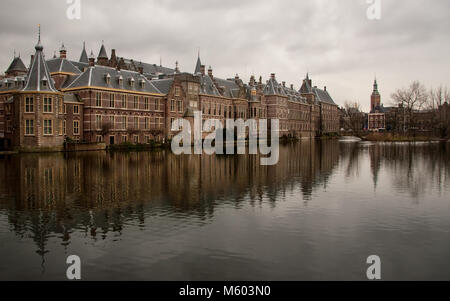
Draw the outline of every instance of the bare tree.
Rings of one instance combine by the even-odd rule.
[[[111,131],[112,127],[111,123],[109,122],[102,122],[100,130],[100,134],[104,137]]]
[[[426,88],[419,81],[415,81],[410,84],[409,88],[404,89],[400,89],[391,95],[392,99],[398,104],[402,106],[404,110],[403,114],[404,116],[404,126],[406,130],[406,125],[408,122],[410,127],[415,127],[415,121],[413,117],[414,111],[422,110],[425,106],[429,98],[429,94],[427,93]]]
[[[355,135],[359,137],[363,134],[362,133],[364,125],[364,114],[361,110],[361,105],[357,102],[350,102],[346,101],[344,107],[345,111],[344,122],[346,127],[350,129],[353,133]]]
[[[446,102],[450,102],[450,92],[447,87],[443,87],[442,85],[435,89],[431,88],[429,95],[429,108],[434,110],[437,109]]]

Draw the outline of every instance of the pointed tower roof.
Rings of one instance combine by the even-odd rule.
[[[21,59],[20,56],[18,57],[14,57],[13,61],[12,62],[6,72],[7,74],[13,72],[26,72],[28,71],[25,65]]]
[[[25,87],[22,91],[37,91],[58,92],[54,86],[43,52],[43,47],[41,43],[40,36],[40,25],[39,27],[39,36],[37,45],[35,47],[36,52],[28,75],[27,80]]]
[[[107,59],[108,59],[108,57],[104,44],[103,40],[102,42],[102,45],[98,56],[99,60],[100,58]]]
[[[88,57],[85,47],[85,42],[83,42],[83,47],[82,52],[80,57],[79,62],[84,63],[89,63]]]
[[[199,53],[195,69],[194,74],[200,74],[201,72],[201,68],[202,64],[201,62],[200,55]]]
[[[377,80],[375,77],[373,88],[373,95],[379,95],[378,86]]]

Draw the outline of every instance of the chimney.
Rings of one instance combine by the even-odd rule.
[[[206,69],[205,65],[201,65],[200,69],[202,76],[204,76],[206,72]]]
[[[94,67],[95,65],[95,56],[92,50],[91,51],[91,55],[90,53],[88,60],[89,58],[89,65],[90,67]]]
[[[294,85],[292,83],[290,86],[291,90],[294,90]]]
[[[250,79],[250,84],[249,82],[250,86],[254,86],[255,84],[255,76],[252,75]]]
[[[114,49],[112,49],[111,54],[111,59],[114,57],[116,57],[116,50]]]
[[[324,87],[324,91],[327,91],[327,87],[325,85]]]
[[[138,67],[138,72],[141,74],[145,73],[144,72],[144,68],[141,62]]]
[[[208,76],[211,78],[213,78],[213,71],[211,65],[208,70]]]
[[[284,80],[282,83],[283,87],[286,87],[286,82]]]
[[[274,80],[275,80],[275,73],[271,73],[271,79]]]

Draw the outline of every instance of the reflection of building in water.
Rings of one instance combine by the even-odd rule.
[[[128,222],[144,225],[147,217],[160,214],[173,215],[177,220],[190,215],[206,221],[214,214],[215,207],[225,204],[239,205],[247,200],[252,205],[269,200],[273,206],[287,194],[297,190],[301,191],[305,200],[309,200],[315,187],[325,185],[337,165],[339,158],[338,141],[326,141],[320,143],[304,141],[304,143],[280,147],[280,163],[275,166],[260,166],[260,156],[176,156],[168,152],[116,153],[92,153],[12,156],[0,161],[0,195],[7,196],[0,199],[0,209],[6,210],[10,223],[17,234],[24,235],[31,231],[41,254],[45,254],[45,246],[48,236],[55,233],[62,234],[62,244],[68,245],[72,229],[85,229],[86,234],[95,239],[107,236],[110,231],[119,233]]]

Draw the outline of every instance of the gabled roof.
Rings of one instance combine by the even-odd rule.
[[[118,70],[114,68],[98,66],[90,67],[68,85],[63,89],[70,89],[80,87],[96,87],[114,89],[127,90],[131,92],[136,92],[160,94],[162,93],[148,80],[141,74],[137,72],[125,70]],[[105,80],[108,76],[110,78],[109,83]],[[139,83],[144,83],[143,88]],[[122,78],[121,84],[119,78]],[[135,85],[131,85],[133,81]]]
[[[79,62],[88,64],[89,62],[87,54],[85,47],[85,43],[83,43],[83,47],[82,52],[80,57]]]
[[[264,89],[264,94],[267,95],[276,95],[287,96],[282,86],[278,83],[274,77],[271,77],[268,81]]]
[[[57,59],[52,59],[47,61],[48,68],[51,74],[52,73],[64,73],[81,74],[81,71],[68,60],[63,58],[55,58]]]
[[[38,91],[57,92],[52,79],[47,65],[45,59],[43,52],[43,47],[40,40],[40,34],[39,36],[38,44],[35,47],[36,52],[30,69],[25,87],[22,91]]]
[[[28,71],[25,65],[21,59],[20,57],[15,57],[6,72],[6,73],[13,72],[13,71],[26,72]]]
[[[320,88],[313,88],[313,91],[316,96],[317,100],[320,102],[336,105],[335,103],[327,91],[319,89]]]
[[[308,78],[303,80],[303,83],[301,87],[299,92],[302,93],[306,94],[311,93],[313,93],[311,85],[309,84],[309,80]]]

